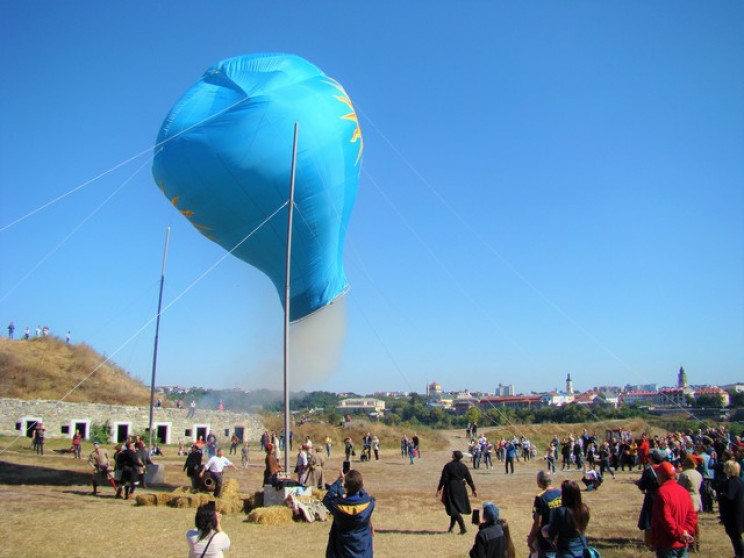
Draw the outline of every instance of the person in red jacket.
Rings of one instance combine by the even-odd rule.
[[[653,467],[659,479],[660,485],[652,507],[651,526],[651,537],[657,558],[685,558],[687,554],[687,548],[694,540],[692,534],[696,531],[697,515],[693,508],[691,499],[687,490],[676,482],[676,471],[673,465],[667,461]]]

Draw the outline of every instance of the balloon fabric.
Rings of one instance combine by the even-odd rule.
[[[344,239],[357,190],[364,145],[357,116],[345,89],[313,64],[297,56],[282,54],[252,54],[224,60],[210,67],[171,109],[158,134],[152,173],[157,185],[174,206],[205,236],[269,276],[284,303],[288,207],[295,122],[299,127],[296,163],[290,292],[290,320],[295,321],[327,305],[350,288],[342,263]]]

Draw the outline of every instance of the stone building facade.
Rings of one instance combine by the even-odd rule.
[[[48,438],[72,438],[78,429],[85,440],[91,440],[92,425],[100,425],[108,421],[110,428],[110,438],[101,442],[119,443],[129,436],[144,433],[149,425],[149,407],[144,407],[38,400],[28,400],[0,398],[0,436],[30,436],[37,423],[43,423]],[[226,411],[196,409],[193,416],[189,416],[189,409],[155,408],[153,415],[153,440],[163,444],[176,444],[182,441],[186,446],[201,437],[205,440],[209,432],[214,432],[220,445],[227,445],[234,433],[243,441],[256,442],[265,428],[259,415]]]

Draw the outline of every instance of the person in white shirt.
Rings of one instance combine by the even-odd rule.
[[[223,480],[222,476],[223,472],[226,467],[231,467],[236,470],[238,470],[236,466],[228,459],[224,457],[224,451],[221,447],[217,452],[217,455],[210,458],[200,473],[200,477],[203,477],[208,471],[215,480],[214,496],[219,498],[222,488]]]
[[[231,542],[227,534],[222,531],[220,524],[221,514],[215,510],[214,501],[208,504],[200,507],[196,511],[195,522],[196,529],[189,530],[186,535],[190,550],[188,558],[223,558],[223,551],[230,548]]]

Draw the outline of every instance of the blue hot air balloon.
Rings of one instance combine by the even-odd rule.
[[[290,294],[290,320],[295,321],[332,302],[350,287],[342,266],[342,250],[348,222],[356,194],[364,145],[356,113],[344,88],[314,65],[298,56],[281,54],[255,54],[226,59],[209,68],[172,108],[159,131],[153,167],[155,182],[175,207],[204,235],[248,263],[266,273],[284,300],[288,207],[266,220],[288,201],[295,121],[299,124],[295,187]]]

